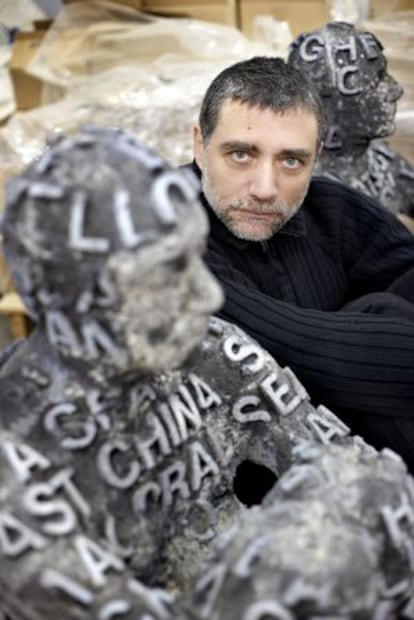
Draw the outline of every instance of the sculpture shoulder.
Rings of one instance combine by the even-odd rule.
[[[399,212],[410,213],[414,211],[414,168],[410,162],[393,150],[387,142],[382,140],[374,140],[362,153],[351,156],[343,155],[338,155],[332,152],[324,151],[316,164],[315,172],[341,182],[377,200],[390,211],[395,213]]]

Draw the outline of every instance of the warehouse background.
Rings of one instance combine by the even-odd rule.
[[[377,35],[384,46],[390,72],[404,88],[404,94],[398,105],[397,130],[389,141],[394,149],[414,163],[414,0],[80,0],[20,0],[14,3],[0,0],[0,190],[0,213],[2,208],[7,178],[18,172],[42,151],[48,138],[60,132],[71,133],[81,125],[95,123],[122,127],[133,132],[138,138],[159,152],[174,165],[185,163],[192,158],[191,127],[196,122],[201,98],[209,82],[224,66],[256,54],[286,55],[289,44],[299,33],[311,31],[332,20],[348,20]],[[29,323],[24,309],[15,295],[9,272],[2,259],[0,247],[0,349],[4,342],[26,333]]]

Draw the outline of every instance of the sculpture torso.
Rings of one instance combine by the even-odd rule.
[[[324,149],[321,154],[315,166],[315,174],[322,175],[341,181],[358,190],[375,198],[389,210],[395,213],[403,213],[414,216],[414,167],[403,157],[399,155],[384,141],[377,140],[372,142],[361,154],[358,150],[337,154],[334,150]]]
[[[292,449],[304,440],[313,439],[324,442],[347,435],[347,428],[323,406],[317,410],[310,404],[304,389],[289,370],[282,370],[262,348],[235,327],[214,318],[201,349],[181,370],[167,372],[155,377],[130,377],[104,382],[94,377],[94,371],[71,368],[61,362],[34,337],[18,349],[4,365],[0,378],[0,392],[3,398],[3,427],[1,433],[1,500],[0,541],[2,545],[2,581],[39,561],[39,555],[56,561],[54,547],[62,541],[70,541],[72,560],[54,566],[62,583],[70,579],[86,590],[90,581],[100,588],[125,561],[146,584],[185,588],[203,559],[209,556],[212,539],[235,520],[242,505],[233,487],[237,469],[242,462],[260,463],[277,478],[292,462]],[[63,596],[55,574],[54,586],[45,587],[46,599]],[[104,545],[105,559],[93,557],[94,544]],[[80,604],[74,589],[70,603],[75,607]],[[16,576],[16,598],[20,595],[22,585]],[[44,584],[44,571],[39,571],[38,580]],[[13,534],[8,525],[11,518],[14,524]],[[31,536],[23,534],[30,527]]]

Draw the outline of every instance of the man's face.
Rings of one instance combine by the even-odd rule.
[[[302,110],[290,110],[284,113],[276,113],[269,109],[264,110],[227,99],[221,109],[216,127],[207,144],[203,144],[199,128],[195,128],[194,137],[195,158],[202,172],[202,186],[207,199],[215,212],[236,237],[254,241],[263,241],[269,239],[294,215],[301,205],[308,189],[317,152],[318,138],[317,120],[313,114]]]
[[[361,120],[363,129],[369,137],[385,137],[393,134],[395,130],[395,119],[397,107],[397,102],[403,93],[403,89],[393,77],[381,68],[379,72],[375,72],[371,79],[367,74],[365,100],[360,105]]]
[[[111,270],[123,303],[117,316],[123,323],[122,330],[131,362],[135,368],[149,372],[155,372],[179,367],[196,347],[200,344],[206,333],[210,315],[218,310],[223,301],[222,291],[214,277],[206,267],[201,258],[205,240],[205,223],[203,219],[198,229],[192,230],[190,239],[188,231],[182,231],[174,237],[173,243],[169,245],[169,240],[140,249],[138,253],[128,252],[112,261]]]

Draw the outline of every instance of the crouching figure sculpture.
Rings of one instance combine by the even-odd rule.
[[[324,406],[314,407],[293,373],[280,367],[257,343],[230,324],[211,317],[222,301],[220,288],[201,260],[207,229],[206,219],[199,203],[197,183],[183,171],[175,170],[128,134],[112,129],[88,128],[69,138],[60,137],[50,143],[42,156],[9,184],[3,228],[4,247],[17,287],[37,325],[28,339],[2,355],[0,377],[0,606],[10,618],[119,619],[163,620],[171,616],[171,597],[190,588],[200,563],[212,556],[212,541],[234,523],[247,505],[260,504],[277,479],[293,465],[295,449],[304,441],[353,445],[346,426]]]

